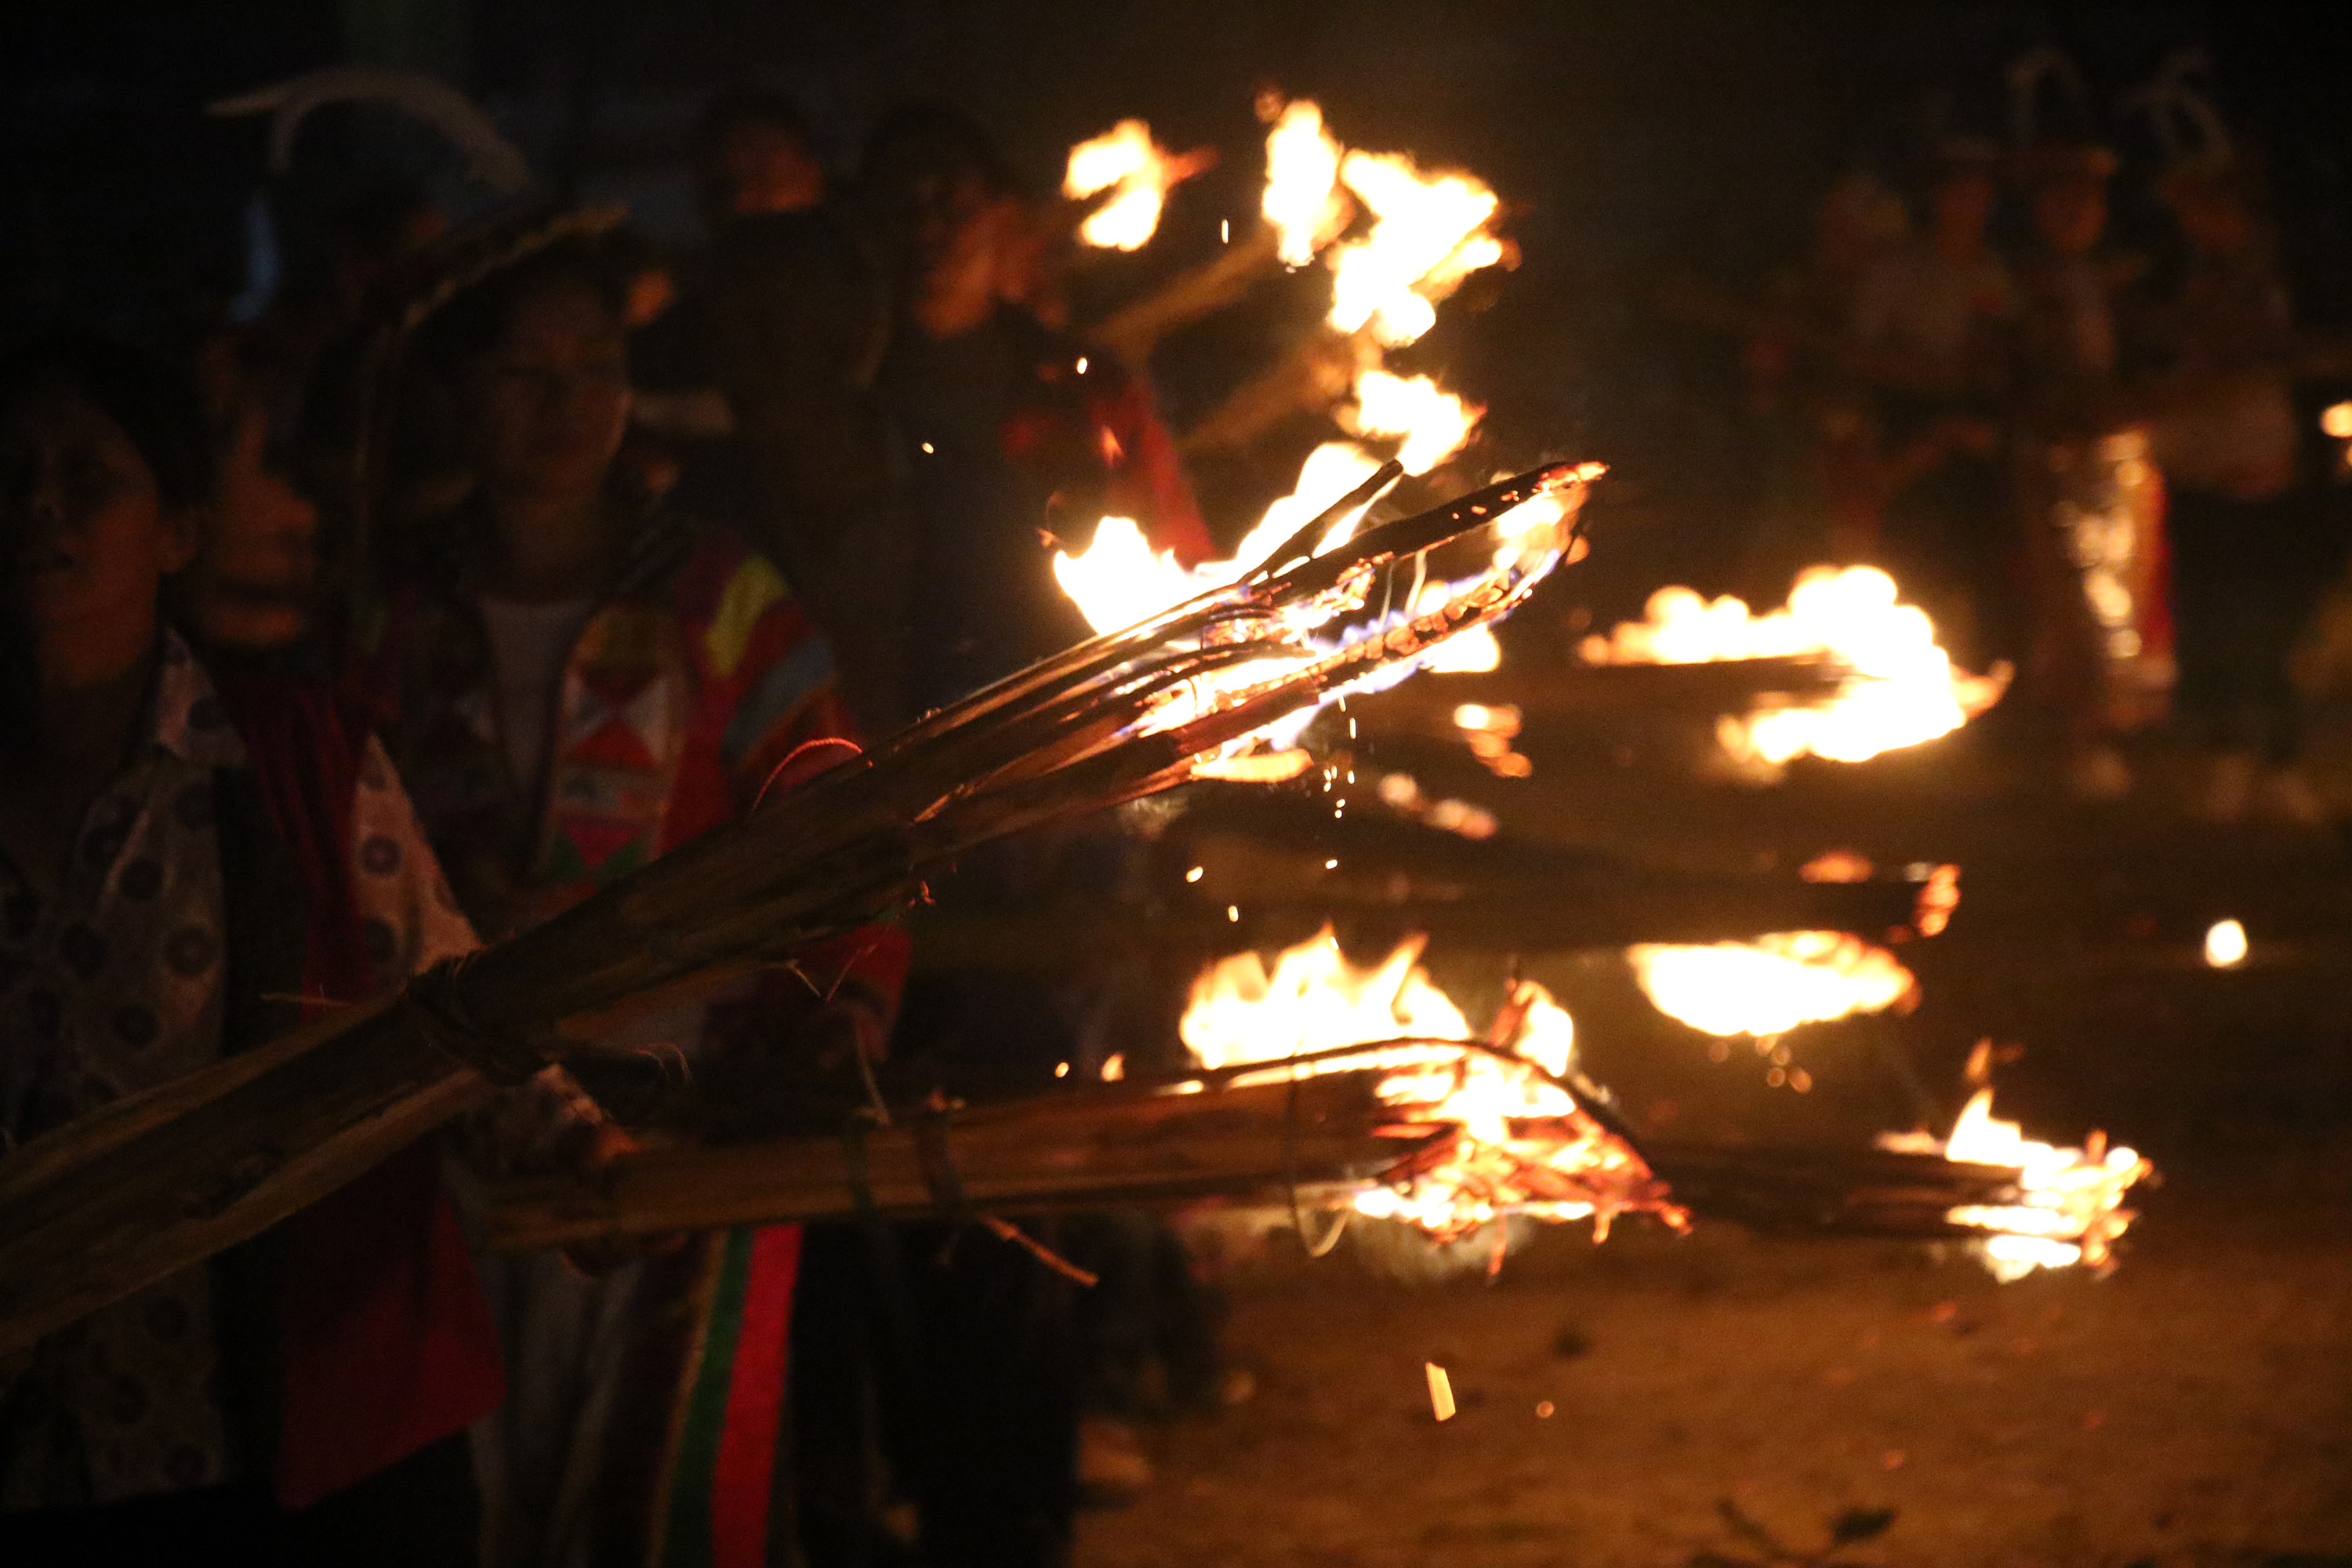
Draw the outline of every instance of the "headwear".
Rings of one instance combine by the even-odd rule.
[[[192,384],[171,365],[148,352],[93,332],[73,331],[45,335],[17,345],[0,357],[0,401],[11,400],[36,386],[55,385],[69,388],[105,413],[138,451],[152,475],[160,501],[167,510],[183,510],[209,498],[214,485],[214,454],[202,405]]]
[[[2091,89],[2069,57],[2054,45],[2043,45],[2017,58],[2006,71],[2011,98],[2011,128],[2013,143],[2012,167],[2020,183],[2032,187],[2073,182],[2103,184],[2115,174],[2119,160],[2097,135]]]
[[[2210,59],[2201,48],[2191,47],[2175,51],[2146,83],[2118,99],[2118,110],[2145,118],[2157,144],[2164,168],[2159,181],[2168,185],[2234,182],[2243,174],[2242,163],[2227,122],[2210,93],[2192,79],[2210,73]]]

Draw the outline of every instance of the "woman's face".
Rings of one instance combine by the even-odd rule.
[[[481,478],[491,493],[573,497],[600,489],[624,439],[630,406],[626,342],[621,323],[604,300],[587,284],[559,280],[530,291],[515,303],[500,341],[472,367],[467,386],[471,429]]]
[[[69,387],[31,388],[0,413],[0,581],[6,583],[6,614],[34,638],[46,668],[101,668],[119,655],[134,661],[153,641],[162,581],[187,564],[195,547],[194,518],[163,506],[153,474],[124,432],[95,404]]]
[[[188,602],[205,642],[250,650],[281,647],[297,640],[305,629],[317,577],[317,508],[291,484],[270,458],[268,413],[258,401],[247,401],[231,412],[228,439],[220,453],[220,500],[195,561]]]

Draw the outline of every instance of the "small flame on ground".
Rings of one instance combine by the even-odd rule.
[[[2249,951],[2249,942],[2243,924],[2235,919],[2226,919],[2213,924],[2205,934],[2203,944],[2204,962],[2210,966],[2217,968],[2233,967],[2244,962]]]
[[[1832,849],[1822,853],[1801,867],[1799,874],[1802,880],[1819,883],[1859,883],[1868,881],[1874,873],[1874,867],[1867,858],[1855,850]]]
[[[1801,707],[1759,707],[1744,716],[1721,720],[1717,733],[1725,749],[1742,760],[1778,764],[1807,753],[1835,761],[1856,762],[1949,733],[1998,700],[2008,682],[2005,670],[1979,678],[1957,669],[1935,640],[1935,627],[1923,611],[1897,602],[1897,586],[1885,573],[1871,567],[1812,568],[1798,576],[1786,608],[1755,616],[1742,600],[1727,595],[1709,602],[1689,588],[1669,587],[1652,595],[1643,622],[1619,624],[1609,636],[1586,637],[1580,651],[1590,664],[1682,664],[1774,658],[1827,658],[1851,675],[1841,690],[1822,702]]]
[[[1382,802],[1395,811],[1434,827],[1480,841],[1493,837],[1500,826],[1493,813],[1474,804],[1455,798],[1429,801],[1412,775],[1392,772],[1382,776],[1376,788]]]
[[[2019,1176],[2013,1203],[1958,1206],[1946,1215],[1950,1223],[1985,1233],[1978,1243],[1989,1268],[2003,1281],[2019,1279],[2039,1268],[2062,1268],[2080,1263],[2103,1272],[2113,1265],[2113,1245],[2137,1215],[2121,1205],[2130,1187],[2153,1173],[2153,1166],[2130,1148],[2107,1145],[2104,1134],[2094,1132],[2082,1148],[2059,1147],[2024,1138],[2020,1125],[1992,1117],[1992,1089],[1979,1089],[1943,1142],[1926,1133],[1881,1134],[1880,1147],[1912,1152],[1937,1152],[1952,1161],[2015,1169]]]
[[[1659,1010],[1698,1030],[1717,1037],[1753,1036],[1760,1039],[1779,1036],[1803,1024],[1831,1021],[1861,1013],[1877,1012],[1906,1003],[1916,994],[1916,979],[1889,952],[1841,931],[1800,931],[1769,934],[1748,943],[1727,942],[1704,945],[1636,944],[1626,952],[1643,992]]]
[[[1451,717],[1475,757],[1490,771],[1502,777],[1527,777],[1533,772],[1531,760],[1517,751],[1513,743],[1522,730],[1522,712],[1516,705],[1457,704]]]
[[[1418,964],[1426,938],[1409,938],[1379,964],[1360,969],[1348,962],[1328,928],[1316,938],[1281,952],[1271,971],[1255,951],[1212,963],[1196,981],[1181,1025],[1182,1038],[1202,1067],[1265,1063],[1267,1079],[1278,1080],[1290,1071],[1344,1070],[1372,1065],[1391,1069],[1376,1091],[1409,1127],[1449,1123],[1454,1130],[1394,1184],[1364,1191],[1354,1200],[1358,1213],[1409,1221],[1444,1239],[1459,1237],[1510,1212],[1561,1220],[1592,1217],[1600,1235],[1616,1213],[1651,1211],[1679,1228],[1686,1220],[1633,1150],[1586,1113],[1561,1082],[1574,1062],[1574,1022],[1538,985],[1522,985],[1507,1015],[1512,1033],[1500,1054],[1476,1047],[1465,1016]],[[1397,1044],[1339,1061],[1286,1070],[1284,1058],[1391,1040]]]
[[[1174,156],[1156,143],[1145,121],[1128,118],[1100,136],[1074,146],[1069,152],[1063,191],[1066,197],[1079,201],[1110,190],[1110,198],[1081,222],[1078,237],[1088,246],[1130,251],[1142,247],[1155,233],[1169,190],[1206,165],[1202,156]]]

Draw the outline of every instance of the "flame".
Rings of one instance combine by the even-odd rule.
[[[1451,718],[1475,757],[1493,773],[1501,777],[1525,777],[1532,774],[1532,762],[1513,746],[1522,728],[1522,712],[1516,705],[1460,704],[1454,708]]]
[[[2151,1163],[2126,1146],[2107,1147],[2103,1134],[2094,1132],[2082,1149],[2059,1147],[2024,1138],[2020,1124],[1998,1120],[1991,1115],[1993,1091],[1989,1086],[1977,1091],[1941,1145],[1927,1133],[1881,1134],[1880,1147],[1913,1152],[1939,1152],[1951,1161],[2015,1169],[2019,1174],[2013,1204],[1957,1206],[1946,1215],[1950,1223],[1985,1233],[1979,1244],[1990,1268],[2004,1281],[2021,1278],[2035,1269],[2084,1264],[2101,1271],[2113,1266],[2113,1245],[2137,1215],[2121,1205],[2130,1187],[2154,1172]]]
[[[1498,829],[1499,822],[1490,810],[1454,797],[1430,801],[1412,774],[1391,773],[1381,776],[1376,790],[1382,802],[1395,812],[1434,827],[1476,840],[1491,838]]]
[[[1409,155],[1349,151],[1341,162],[1339,180],[1376,218],[1365,238],[1343,243],[1333,252],[1334,299],[1328,322],[1340,332],[1352,333],[1368,327],[1379,342],[1391,347],[1412,342],[1434,324],[1433,299],[1442,298],[1472,271],[1503,259],[1502,244],[1486,230],[1501,205],[1493,189],[1468,174],[1422,175]]]
[[[1979,678],[1958,670],[1936,642],[1933,623],[1919,608],[1899,603],[1894,580],[1878,569],[1814,567],[1798,576],[1785,608],[1757,616],[1736,596],[1708,601],[1686,587],[1667,587],[1651,595],[1643,622],[1620,624],[1609,637],[1588,637],[1580,651],[1592,664],[1681,664],[1773,658],[1825,658],[1844,668],[1850,677],[1837,694],[1812,706],[1757,709],[1718,723],[1718,739],[1734,756],[1775,764],[1806,754],[1854,763],[1949,733],[1998,700],[2006,685],[2006,672]]]
[[[1455,1130],[1396,1184],[1359,1194],[1354,1206],[1369,1215],[1406,1219],[1444,1238],[1458,1237],[1510,1212],[1559,1219],[1594,1218],[1598,1232],[1619,1212],[1653,1212],[1679,1228],[1686,1221],[1633,1150],[1583,1110],[1560,1080],[1574,1065],[1574,1022],[1538,985],[1523,985],[1510,1014],[1511,1037],[1499,1052],[1478,1047],[1464,1015],[1418,964],[1426,938],[1406,940],[1378,964],[1360,970],[1348,962],[1328,927],[1318,937],[1280,952],[1271,971],[1255,951],[1210,964],[1194,984],[1181,1026],[1181,1037],[1203,1068],[1265,1062],[1273,1079],[1290,1070],[1346,1070],[1374,1065],[1391,1069],[1375,1092],[1410,1125],[1449,1124]],[[1396,1043],[1339,1061],[1285,1070],[1283,1059],[1350,1046]]]
[[[1355,381],[1355,403],[1348,416],[1357,434],[1402,438],[1397,458],[1408,474],[1423,475],[1465,445],[1485,411],[1457,395],[1443,390],[1430,375],[1401,377],[1381,370],[1368,370]]]
[[[1842,932],[1797,931],[1766,935],[1750,943],[1727,942],[1706,945],[1639,944],[1626,950],[1638,983],[1654,1007],[1695,1028],[1716,1037],[1775,1037],[1807,1023],[1830,1021],[1860,1013],[1877,1012],[1907,1001],[1916,993],[1916,980],[1891,953]]]
[[[1168,191],[1204,165],[1202,158],[1172,156],[1155,142],[1145,121],[1127,118],[1102,135],[1070,149],[1063,189],[1066,197],[1079,201],[1109,190],[1112,195],[1080,224],[1079,237],[1089,246],[1131,251],[1141,247],[1155,233]]]
[[[1306,459],[1293,492],[1273,503],[1231,558],[1185,569],[1170,552],[1153,552],[1138,524],[1131,519],[1107,516],[1098,523],[1094,542],[1079,555],[1057,551],[1054,564],[1057,582],[1097,633],[1135,624],[1200,594],[1232,583],[1265,563],[1265,558],[1317,515],[1375,472],[1380,462],[1351,443],[1333,442],[1320,446]],[[1364,512],[1360,507],[1343,515],[1316,545],[1318,554],[1351,538]]]
[[[1352,434],[1395,444],[1399,463],[1412,475],[1426,474],[1464,449],[1485,411],[1423,375],[1400,376],[1381,368],[1382,345],[1412,342],[1433,321],[1433,307],[1471,271],[1504,258],[1502,244],[1486,231],[1500,203],[1486,185],[1465,174],[1422,175],[1408,156],[1348,152],[1328,132],[1315,102],[1265,100],[1267,178],[1261,206],[1285,261],[1302,266],[1336,241],[1349,221],[1349,192],[1374,216],[1369,234],[1332,249],[1333,327],[1351,335],[1350,401],[1339,417]],[[1169,552],[1154,551],[1134,519],[1105,517],[1085,551],[1056,552],[1055,579],[1097,633],[1128,626],[1243,577],[1326,508],[1377,470],[1381,460],[1361,444],[1334,441],[1308,455],[1291,494],[1273,503],[1229,559],[1186,568]],[[1066,188],[1073,197],[1128,182],[1150,197],[1150,216],[1131,243],[1147,238],[1166,186],[1192,171],[1158,150],[1141,121],[1125,121],[1105,136],[1073,149]],[[1496,574],[1505,574],[1555,539],[1569,502],[1547,492],[1496,519]],[[1389,683],[1419,668],[1479,672],[1499,667],[1501,650],[1486,626],[1465,627],[1378,678]],[[1265,677],[1266,669],[1242,665],[1200,683],[1192,712]],[[1423,618],[1444,605],[1462,584],[1428,583],[1403,613]],[[1318,554],[1350,538],[1364,516],[1359,508],[1337,520],[1313,549]],[[1311,709],[1266,738],[1286,748],[1311,717]],[[1120,211],[1129,195],[1123,185],[1096,220]]]
[[[1318,104],[1300,99],[1282,107],[1266,140],[1267,178],[1261,204],[1262,213],[1277,236],[1279,259],[1290,267],[1305,266],[1336,236],[1347,220],[1347,206],[1339,184],[1343,149],[1325,128]]]

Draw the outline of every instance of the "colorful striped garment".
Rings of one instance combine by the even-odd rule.
[[[365,668],[391,710],[383,728],[459,897],[487,937],[537,924],[749,806],[781,763],[807,742],[850,735],[828,651],[772,564],[727,536],[656,516],[634,541],[614,587],[590,607],[555,684],[544,777],[532,787],[517,778],[502,732],[496,670],[474,567],[458,549],[447,569],[395,595],[381,618]],[[698,1237],[682,1254],[648,1258],[589,1280],[553,1257],[485,1259],[486,1279],[509,1350],[510,1405],[477,1432],[492,1567],[628,1563],[674,1568],[762,1563],[791,1514],[776,1508],[788,1330],[800,1243],[797,1226],[773,1226]],[[845,977],[890,1007],[904,967],[904,938],[880,931],[846,944]],[[698,1009],[672,1039],[688,1056],[719,1047],[709,1016]]]

